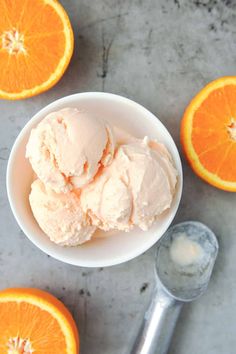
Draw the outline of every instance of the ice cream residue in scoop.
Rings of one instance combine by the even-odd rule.
[[[172,261],[176,264],[180,266],[185,267],[198,263],[203,259],[204,253],[202,248],[196,241],[192,240],[184,233],[183,233],[174,239],[171,245],[170,250],[170,256]]]

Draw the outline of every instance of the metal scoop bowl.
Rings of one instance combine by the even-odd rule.
[[[189,221],[178,224],[170,228],[163,237],[159,243],[156,258],[155,266],[157,279],[156,288],[153,295],[151,303],[146,313],[139,333],[130,354],[166,354],[168,350],[172,335],[183,304],[194,300],[203,294],[207,288],[218,252],[218,243],[215,235],[210,229],[200,222]],[[180,253],[181,247],[181,243],[186,246],[182,254]]]

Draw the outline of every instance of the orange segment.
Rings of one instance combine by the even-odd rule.
[[[4,71],[0,78],[0,98],[13,99],[17,99],[24,98],[35,95],[50,88],[60,79],[67,67],[71,58],[73,50],[73,33],[69,19],[65,11],[58,1],[54,0],[16,0],[12,1],[8,0],[0,0],[0,67],[4,67]]]
[[[43,291],[36,289],[7,289],[0,292],[0,352],[11,354],[41,354],[45,353],[50,354],[78,354],[79,348],[79,344],[78,333],[73,318],[69,312],[61,302],[51,295]]]
[[[236,164],[235,160],[236,156],[236,144],[232,144],[228,152],[227,157],[222,162],[218,170],[218,174],[220,178],[225,178],[229,181],[235,181],[236,171]]]
[[[236,103],[235,99],[236,95],[236,86],[232,85],[229,85],[224,88],[224,91],[227,98],[228,103],[231,111],[232,116],[236,117]]]
[[[187,158],[195,172],[207,182],[221,189],[236,192],[236,77],[224,77],[210,83],[197,94],[190,103],[185,112],[181,124],[181,140],[183,148]]]
[[[197,154],[203,153],[214,147],[223,143],[224,141],[228,139],[227,133],[225,137],[223,128],[222,130],[218,130],[219,121],[215,116],[211,116],[205,113],[206,112],[202,113],[201,110],[195,112],[194,116],[193,125],[194,134],[192,136],[192,142]],[[209,147],[209,139],[212,146]]]

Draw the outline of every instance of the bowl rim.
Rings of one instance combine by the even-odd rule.
[[[6,184],[8,200],[13,214],[18,224],[28,239],[37,247],[42,251],[55,259],[63,262],[69,264],[81,267],[95,268],[98,267],[107,267],[117,265],[132,260],[145,252],[158,242],[166,232],[173,220],[179,208],[183,190],[183,170],[180,155],[174,140],[168,130],[158,117],[142,105],[126,97],[112,93],[91,91],[92,92],[83,92],[65,96],[54,101],[45,106],[35,113],[24,126],[16,138],[12,146],[8,161],[6,175]],[[102,97],[134,106],[143,112],[143,115],[146,115],[147,119],[151,119],[152,121],[157,120],[167,135],[170,143],[175,153],[175,159],[178,163],[178,167],[176,166],[178,173],[178,190],[174,208],[172,208],[167,220],[165,229],[162,235],[157,239],[143,245],[143,247],[139,247],[133,252],[126,253],[116,257],[113,262],[109,260],[101,260],[99,264],[98,261],[87,261],[81,260],[77,263],[69,259],[70,257],[66,255],[58,255],[56,251],[47,250],[41,243],[41,242],[32,238],[21,218],[19,217],[15,207],[14,198],[10,181],[11,173],[13,169],[13,160],[18,148],[28,129],[44,112],[50,110],[55,106],[55,111],[57,105],[65,103],[69,100],[77,97],[96,98]]]

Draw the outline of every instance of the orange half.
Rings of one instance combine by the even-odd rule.
[[[212,185],[224,190],[236,192],[236,76],[232,77],[222,77],[210,83],[197,94],[190,103],[185,112],[181,124],[181,140],[184,151],[189,162],[193,169],[199,176]]]
[[[74,39],[70,21],[65,11],[58,1],[54,0],[0,0],[0,67],[2,71],[0,77],[0,98],[11,99],[20,99],[35,95],[48,89],[58,82],[69,64],[73,51],[73,47]]]
[[[0,353],[17,354],[78,354],[79,350],[79,341],[78,334],[75,323],[71,315],[64,305],[53,296],[43,291],[36,289],[26,288],[24,289],[7,289],[0,292]]]

